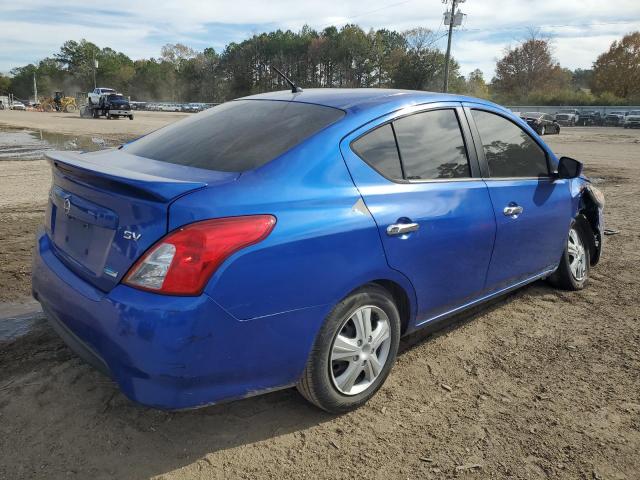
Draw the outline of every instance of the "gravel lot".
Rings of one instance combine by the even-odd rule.
[[[15,479],[54,478],[322,478],[495,478],[640,479],[640,285],[640,228],[636,219],[640,206],[640,132],[613,128],[564,128],[560,135],[545,138],[555,151],[585,161],[587,174],[596,178],[607,199],[607,226],[620,232],[606,238],[604,259],[593,271],[589,288],[577,293],[558,292],[541,281],[468,315],[438,333],[420,333],[402,341],[400,358],[383,389],[366,407],[345,416],[331,416],[312,408],[293,389],[189,412],[169,413],[143,408],[129,402],[110,381],[78,360],[40,319],[27,335],[0,345],[0,478]],[[0,303],[0,313],[28,299],[30,260],[34,231],[42,219],[50,174],[44,161],[0,161]],[[1,123],[73,133],[73,125],[83,125],[83,134],[122,137],[142,134],[175,116],[171,114],[138,115],[135,121],[76,120],[57,114],[0,112]]]

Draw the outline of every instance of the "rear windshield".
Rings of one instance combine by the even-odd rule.
[[[267,163],[298,144],[305,139],[343,117],[344,111],[330,107],[294,102],[258,100],[239,100],[225,103],[209,109],[204,112],[156,131],[124,147],[130,153],[159,161],[219,171],[240,172],[254,169]]]

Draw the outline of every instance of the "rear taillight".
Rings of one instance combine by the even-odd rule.
[[[255,215],[207,220],[188,225],[170,233],[147,251],[133,266],[123,280],[125,284],[137,288],[170,295],[199,295],[212,274],[227,258],[237,251],[261,241],[269,235],[276,223],[275,217],[268,215]]]

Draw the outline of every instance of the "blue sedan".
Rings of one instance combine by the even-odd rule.
[[[435,93],[376,89],[314,89],[301,92],[275,92],[231,101],[161,129],[120,148],[90,153],[50,152],[53,180],[44,226],[38,235],[33,268],[33,292],[55,329],[76,352],[115,380],[129,399],[162,409],[185,409],[294,386],[312,403],[330,412],[344,412],[364,404],[383,385],[396,359],[400,337],[536,280],[545,278],[560,289],[582,289],[601,254],[604,197],[582,174],[580,161],[556,157],[528,124],[500,106],[479,99]]]

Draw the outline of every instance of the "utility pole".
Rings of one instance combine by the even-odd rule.
[[[98,59],[97,61],[95,57],[95,53],[94,51],[93,62],[93,75],[94,85],[94,89],[97,88],[96,79],[96,71],[99,65]]]
[[[452,35],[454,26],[461,26],[463,15],[461,11],[456,12],[457,3],[462,3],[466,0],[452,0],[452,5],[451,12],[445,12],[445,26],[448,22],[449,27],[447,47],[445,60],[444,81],[443,92],[448,92],[449,74],[449,67],[451,51]],[[446,4],[450,0],[441,0]]]
[[[36,74],[34,71],[33,78],[34,96],[34,104],[38,104],[39,103],[38,100],[37,85],[36,80]]]

